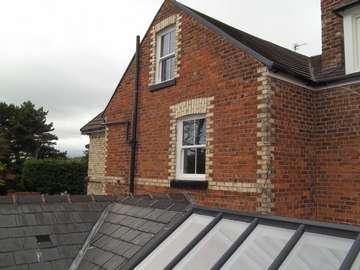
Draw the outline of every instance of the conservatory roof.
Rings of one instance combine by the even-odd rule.
[[[148,196],[135,197],[89,196],[54,197],[50,196],[14,198],[0,197],[0,269],[40,269],[63,270],[67,269],[110,270],[195,269],[221,269],[230,270],[240,268],[245,270],[276,269],[314,270],[323,269],[360,270],[360,227],[332,224],[265,215],[244,213],[220,209],[206,208],[192,205],[184,194],[152,194]]]
[[[78,256],[79,267],[70,269],[88,269],[90,261],[95,269],[133,269],[137,270],[182,269],[214,269],[235,270],[241,266],[241,270],[282,269],[302,269],[306,270],[315,269],[343,269],[356,270],[360,269],[360,259],[359,255],[360,243],[360,228],[346,225],[338,225],[302,220],[298,220],[267,215],[243,213],[192,206],[181,211],[170,211],[159,213],[162,218],[157,217],[156,213],[139,215],[143,210],[137,206],[125,207],[120,204],[115,204],[109,207],[109,216],[104,218],[104,223],[99,226],[99,231],[89,238],[90,243],[84,250],[84,255]],[[122,232],[120,224],[130,217],[126,213],[137,213],[132,225],[147,239],[142,247],[135,250],[133,244],[117,241],[125,236],[126,230]],[[114,262],[110,263],[110,251],[114,256],[114,249],[132,253],[127,261],[113,268]],[[103,264],[94,264],[94,260]]]

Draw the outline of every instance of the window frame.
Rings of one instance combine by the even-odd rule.
[[[345,57],[345,66],[346,74],[350,74],[360,72],[360,25],[356,22],[360,23],[360,7],[355,7],[345,11],[343,14],[344,41]]]
[[[176,75],[176,69],[175,71],[176,63],[176,40],[177,36],[176,29],[176,24],[172,24],[163,29],[156,33],[156,77],[155,81],[157,84],[167,82],[175,79]],[[174,52],[164,56],[161,56],[162,41],[162,37],[167,34],[168,34],[173,31],[175,32],[175,45]],[[173,76],[170,78],[166,80],[162,80],[162,63],[170,58],[174,58],[175,63],[174,72]]]
[[[207,120],[204,114],[200,114],[194,115],[184,117],[177,119],[177,126],[176,149],[176,180],[197,181],[206,181],[206,156],[205,159],[205,174],[187,174],[183,173],[184,166],[184,162],[183,149],[204,148],[206,154],[207,142],[207,133],[205,136],[205,144],[194,145],[184,146],[182,142],[183,142],[183,123],[186,121],[196,120],[203,119],[205,120],[205,129],[206,131]],[[196,169],[196,163],[195,164],[195,171]],[[196,162],[196,157],[194,161]]]

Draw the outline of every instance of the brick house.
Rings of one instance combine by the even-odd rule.
[[[360,34],[359,29],[360,1],[321,0],[323,50],[322,55],[307,57],[245,33],[172,0],[166,0],[159,10],[104,111],[80,130],[90,138],[89,173],[88,194],[125,194],[132,190],[136,195],[154,192],[188,192],[196,204],[270,213],[278,215],[360,225]]]

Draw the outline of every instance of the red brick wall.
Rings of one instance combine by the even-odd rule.
[[[316,118],[315,135],[316,157],[317,155],[316,170],[316,194],[315,199],[316,207],[316,215],[318,219],[334,222],[338,222],[360,224],[360,85],[354,86],[347,86],[316,92],[316,110],[314,115]]]
[[[187,15],[174,8],[170,2],[166,2],[154,22],[157,23],[171,15],[178,13],[182,14],[182,54],[178,80],[175,86],[153,92],[149,92],[150,36],[146,36],[141,47],[141,57],[138,142],[137,169],[136,178],[168,180],[170,123],[170,106],[186,100],[202,97],[214,97],[214,133],[213,180],[219,182],[240,182],[257,184],[257,138],[258,107],[257,92],[259,75],[257,71],[261,65],[242,51],[234,47]],[[360,224],[360,187],[359,183],[360,165],[359,161],[360,137],[360,95],[349,89],[336,89],[313,91],[275,79],[271,79],[273,92],[272,105],[274,157],[272,182],[274,186],[271,190],[274,204],[273,213],[292,217],[311,218],[329,221]],[[129,174],[129,156],[130,148],[125,140],[126,130],[124,125],[110,125],[108,129],[106,176],[122,177],[127,180]],[[195,202],[204,205],[250,211],[256,210],[259,197],[258,193],[207,190],[203,191],[185,190],[193,195]],[[130,120],[134,74],[134,66],[130,66],[105,113],[108,122]],[[336,21],[325,23],[325,42],[323,63],[328,67],[338,64],[339,46],[329,41],[331,34],[337,37],[331,29],[338,29]],[[151,192],[179,192],[183,190],[145,185],[137,185],[135,191],[139,194]],[[105,189],[107,193],[122,194],[128,192],[128,186],[113,183],[107,185]],[[334,1],[323,0],[324,11],[331,10]]]
[[[345,2],[345,0],[321,0],[322,18],[322,68],[327,69],[342,66],[344,65],[344,52],[343,29],[343,23],[342,18],[338,16],[334,13],[334,9],[341,4]]]
[[[272,87],[274,92],[273,101],[274,135],[274,157],[273,166],[275,175],[273,179],[274,189],[274,200],[275,206],[274,213],[287,216],[306,218],[313,218],[314,208],[313,194],[314,176],[314,152],[312,140],[313,118],[314,113],[313,106],[313,91],[276,79],[272,79]]]
[[[274,185],[274,213],[280,215],[315,219],[324,221],[341,223],[360,224],[360,86],[347,86],[330,89],[314,90],[308,90],[276,79],[272,79],[273,88],[275,93],[273,98],[274,136],[274,177],[272,181]]]
[[[142,44],[140,61],[141,65],[140,76],[139,119],[138,138],[137,169],[136,177],[155,179],[168,179],[168,157],[170,133],[170,106],[180,102],[200,97],[214,97],[214,140],[213,177],[214,181],[223,181],[256,182],[257,144],[256,130],[257,118],[257,69],[261,66],[255,60],[223,40],[219,35],[212,32],[200,24],[188,15],[180,12],[182,16],[181,45],[182,53],[180,69],[180,75],[175,86],[151,93],[148,88],[149,80],[150,52],[150,35],[146,36]],[[128,177],[129,171],[129,147],[124,140],[124,129],[118,125],[113,125],[108,128],[108,146],[106,168],[106,175]],[[105,114],[108,121],[131,120],[131,111],[134,71],[133,65],[128,71],[113,98]],[[225,199],[224,192],[203,191],[193,193],[198,202],[215,206],[251,210],[255,209],[256,201],[256,194],[242,193],[229,193],[233,199]],[[170,2],[166,2],[154,22],[155,24],[171,15],[179,13]],[[138,186],[135,190],[139,193],[146,191],[152,192],[162,190],[157,187],[142,187]],[[127,189],[115,189],[113,184],[106,190],[120,192]]]
[[[130,149],[129,145],[126,140],[127,126],[122,124],[107,125],[107,140],[108,142],[107,147],[106,170],[106,175],[109,176],[128,177],[129,171]],[[132,92],[134,77],[134,66],[131,65],[119,86],[112,100],[106,110],[105,117],[107,122],[114,122],[129,121],[131,120],[132,104]]]

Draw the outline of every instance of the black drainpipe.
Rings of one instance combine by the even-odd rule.
[[[139,81],[139,73],[140,67],[139,63],[140,43],[140,38],[138,35],[136,38],[136,44],[135,67],[135,77],[134,88],[133,99],[132,120],[131,124],[132,128],[132,138],[130,143],[131,145],[131,152],[130,169],[129,188],[129,192],[134,195],[135,187],[135,180],[136,162],[136,158],[137,136],[137,125],[138,103]]]

